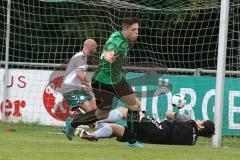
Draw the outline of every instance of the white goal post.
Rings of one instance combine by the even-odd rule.
[[[220,147],[221,145],[222,131],[222,119],[223,115],[224,99],[224,85],[226,62],[227,42],[228,27],[229,15],[229,0],[221,0],[221,4],[220,21],[219,34],[218,53],[218,59],[216,83],[216,90],[214,114],[215,130],[215,134],[213,137],[213,146],[216,147]]]

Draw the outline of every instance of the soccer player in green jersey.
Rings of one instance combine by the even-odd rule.
[[[69,139],[72,139],[73,133],[73,128],[75,128],[79,125],[93,123],[100,119],[106,118],[111,108],[113,101],[114,96],[119,99],[123,102],[128,105],[128,118],[127,122],[129,130],[130,135],[128,141],[128,146],[141,146],[136,140],[136,129],[138,124],[139,118],[138,112],[140,109],[136,104],[136,97],[134,92],[131,87],[123,77],[121,69],[127,60],[128,48],[130,42],[137,40],[139,27],[139,22],[138,18],[134,17],[128,17],[123,20],[122,25],[122,31],[118,31],[111,34],[110,38],[108,39],[104,48],[101,54],[100,63],[98,67],[93,76],[92,84],[93,92],[95,96],[97,104],[97,110],[90,111],[83,116],[74,118],[73,121],[68,121],[66,124],[66,134]]]

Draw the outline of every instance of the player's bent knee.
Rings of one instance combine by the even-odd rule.
[[[140,110],[141,106],[141,102],[137,99],[136,100],[136,105],[139,110]]]
[[[140,106],[138,105],[132,105],[134,106],[129,106],[129,110],[136,111],[140,111]]]
[[[110,110],[105,110],[97,109],[95,113],[96,117],[99,119],[103,119],[108,117]]]

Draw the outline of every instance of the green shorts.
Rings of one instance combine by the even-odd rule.
[[[66,92],[68,93],[63,93],[63,97],[67,102],[69,106],[70,104],[71,110],[73,110],[79,107],[79,105],[83,104],[88,101],[90,101],[94,98],[94,94],[90,91],[82,90],[73,90],[75,91]]]

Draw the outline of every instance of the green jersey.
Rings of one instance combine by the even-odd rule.
[[[94,78],[98,81],[105,84],[115,84],[121,81],[122,77],[121,69],[123,65],[127,62],[127,58],[128,48],[129,42],[125,39],[121,33],[121,32],[117,31],[119,32],[114,32],[107,41],[103,50],[101,54],[100,61],[100,63],[98,67],[93,76],[93,78]],[[106,52],[107,51],[114,51],[114,55],[118,56],[117,57],[115,62],[111,63],[104,59],[104,55]]]

